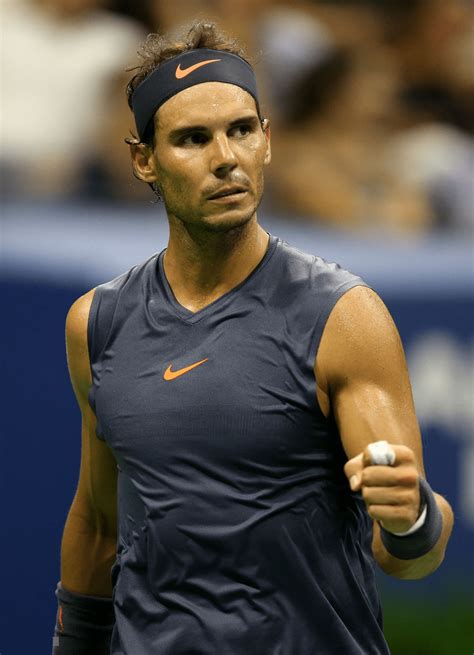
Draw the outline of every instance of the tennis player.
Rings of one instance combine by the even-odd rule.
[[[197,22],[182,39],[150,37],[142,50],[143,62],[127,89],[139,136],[129,144],[135,174],[163,198],[169,222],[169,247],[112,281],[99,286],[74,302],[67,319],[68,365],[83,420],[81,478],[64,528],[54,654],[170,655],[386,655],[389,651],[383,635],[381,609],[375,582],[375,564],[390,575],[410,579],[426,577],[442,563],[453,520],[448,502],[430,489],[423,470],[422,447],[403,350],[396,327],[381,299],[361,278],[322,258],[301,252],[259,227],[256,213],[263,191],[263,170],[270,161],[270,126],[261,115],[254,72],[241,51],[212,25]]]

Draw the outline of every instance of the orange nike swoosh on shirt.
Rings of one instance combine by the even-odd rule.
[[[177,79],[181,79],[185,77],[199,68],[208,64],[222,60],[220,59],[210,59],[212,60],[207,60],[199,62],[184,69],[181,69],[180,63],[176,69],[175,76]]]
[[[183,368],[176,371],[172,371],[171,368],[172,364],[170,364],[164,373],[163,377],[166,381],[170,381],[185,374],[195,368],[199,366],[209,360],[207,358],[200,361]]]

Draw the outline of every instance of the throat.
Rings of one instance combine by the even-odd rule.
[[[236,240],[233,245],[221,243],[221,249],[205,247],[196,247],[195,243],[190,247],[185,240],[178,244],[170,238],[170,243],[164,255],[163,264],[164,273],[175,298],[182,306],[194,313],[214,302],[245,280],[252,272],[264,257],[269,241],[269,236],[261,227],[255,224],[255,230],[251,238]]]

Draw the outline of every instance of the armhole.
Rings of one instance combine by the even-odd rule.
[[[316,322],[316,326],[313,335],[311,350],[314,367],[319,349],[319,347],[325,326],[334,307],[338,301],[346,292],[355,287],[360,286],[370,288],[372,288],[359,277],[354,277],[338,286],[329,296],[319,312]]]
[[[96,355],[95,340],[95,335],[94,326],[96,322],[96,318],[98,309],[99,298],[98,287],[94,288],[94,294],[90,306],[87,327],[87,343],[88,349],[89,363],[91,371],[91,376],[93,377],[92,369],[92,365],[95,360]]]
[[[99,373],[97,369],[97,363],[99,355],[99,351],[97,335],[98,319],[98,312],[100,297],[99,287],[95,287],[94,294],[90,306],[87,327],[87,343],[88,349],[89,365],[91,376],[91,383],[88,394],[88,402],[90,407],[96,418],[96,436],[102,441],[104,441],[102,430],[96,412],[96,401],[95,399],[97,378]]]
[[[100,383],[102,364],[102,356],[107,345],[112,329],[117,303],[117,293],[112,283],[106,283],[95,288],[94,293],[89,312],[87,328],[87,339],[89,354],[89,362],[92,380],[88,395],[88,402],[96,418],[96,433],[98,438],[103,441],[105,440],[99,417],[96,408],[96,395],[97,389]]]

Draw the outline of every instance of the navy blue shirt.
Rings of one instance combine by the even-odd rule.
[[[113,570],[115,622],[111,650],[114,655],[387,655],[371,550],[372,527],[361,498],[351,492],[342,469],[346,459],[333,417],[326,420],[317,402],[314,363],[325,323],[337,300],[352,287],[366,284],[358,277],[321,258],[302,253],[273,236],[263,260],[243,282],[195,314],[179,305],[164,275],[163,252],[96,289],[90,313],[88,334],[93,380],[89,398],[97,417],[97,433],[112,449],[118,464],[119,528],[117,558]]]

